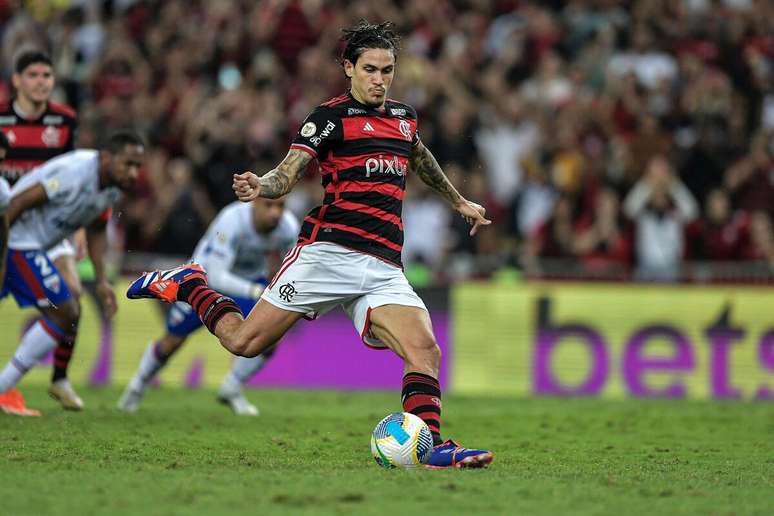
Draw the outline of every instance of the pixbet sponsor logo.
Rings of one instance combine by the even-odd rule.
[[[407,164],[401,161],[398,156],[393,155],[391,159],[386,159],[380,154],[378,158],[368,158],[365,163],[366,171],[366,177],[371,177],[371,174],[379,173],[380,174],[391,174],[399,176],[405,176],[407,169]]]

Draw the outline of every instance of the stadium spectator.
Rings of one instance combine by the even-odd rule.
[[[720,186],[729,191],[732,213],[749,214],[762,209],[772,214],[771,157],[774,111],[774,5],[770,2],[670,2],[666,0],[538,2],[350,2],[313,0],[190,2],[179,0],[126,0],[109,2],[10,3],[0,24],[6,80],[12,64],[8,60],[23,44],[51,48],[62,83],[54,96],[93,118],[80,134],[87,147],[89,126],[103,129],[125,124],[144,128],[152,148],[163,148],[167,160],[189,161],[192,183],[205,192],[216,209],[232,200],[228,179],[233,171],[278,161],[305,114],[322,100],[343,92],[346,82],[333,64],[339,49],[337,28],[362,18],[394,20],[407,42],[393,92],[419,109],[422,138],[431,143],[443,165],[461,164],[464,181],[483,182],[484,191],[497,202],[492,207],[495,220],[508,220],[508,213],[532,186],[526,164],[532,155],[545,157],[548,171],[545,187],[573,196],[572,225],[590,220],[599,183],[612,184],[622,199],[642,176],[652,155],[667,153],[685,186],[705,209],[709,193]],[[450,241],[450,261],[470,264],[462,269],[472,275],[489,274],[498,263],[477,239],[466,252]],[[132,250],[161,252],[159,236],[141,231],[144,222],[125,217]],[[320,199],[312,169],[287,206],[301,215]],[[529,232],[512,232],[510,222],[483,237],[501,239],[485,245],[514,250],[527,244]],[[125,204],[127,212],[142,215],[144,203],[155,202],[158,191],[149,188]],[[0,102],[11,94],[8,82],[0,81]],[[446,260],[442,260],[432,276],[442,278]],[[449,216],[452,235],[457,221]]]
[[[705,216],[690,226],[688,230],[689,239],[691,243],[690,258],[706,261],[726,261],[741,260],[745,258],[745,252],[750,248],[750,218],[747,213],[740,211],[732,212],[730,200],[727,193],[721,189],[715,189],[708,195],[705,211]]]
[[[648,281],[672,281],[678,277],[684,253],[684,229],[697,215],[697,204],[692,195],[681,181],[675,176],[670,164],[664,155],[653,156],[648,164],[644,177],[634,185],[624,202],[624,213],[634,222],[636,236],[637,278]]]

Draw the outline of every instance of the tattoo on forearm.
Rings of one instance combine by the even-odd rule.
[[[307,152],[291,149],[281,163],[274,169],[259,178],[260,187],[260,197],[275,199],[281,197],[289,192],[300,178],[309,162],[312,158]]]
[[[462,197],[445,175],[432,154],[421,142],[414,148],[410,157],[410,167],[420,178],[423,182],[429,186],[452,204],[458,203]]]

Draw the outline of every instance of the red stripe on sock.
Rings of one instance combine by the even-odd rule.
[[[409,412],[413,412],[417,407],[424,406],[433,406],[438,407],[439,411],[441,407],[433,401],[434,399],[440,401],[440,397],[421,394],[416,394],[409,397],[403,402],[404,411]]]
[[[212,303],[222,296],[214,291],[210,290],[206,296],[198,303],[198,306],[192,305],[201,319],[205,313]]]
[[[413,414],[419,417],[424,421],[426,422],[430,420],[440,421],[440,414],[436,412],[420,412],[422,413],[410,412]],[[428,425],[430,426],[429,422]]]
[[[188,302],[193,306],[197,303],[200,297],[204,295],[211,290],[207,286],[199,285],[194,288],[188,298]]]

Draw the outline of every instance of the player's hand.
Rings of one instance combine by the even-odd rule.
[[[96,286],[96,294],[105,309],[105,314],[108,318],[112,318],[115,314],[117,310],[117,302],[116,297],[111,285],[106,281],[99,281]]]
[[[468,224],[472,225],[470,232],[471,236],[475,235],[478,230],[479,226],[483,226],[491,224],[491,220],[485,218],[486,209],[482,206],[476,203],[464,199],[456,207],[456,211],[458,211]]]
[[[232,187],[240,201],[245,202],[249,202],[257,198],[260,193],[260,185],[258,176],[251,172],[248,171],[241,174],[234,174]]]

